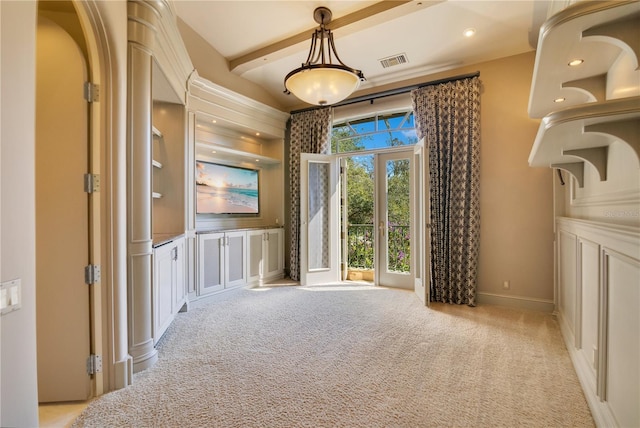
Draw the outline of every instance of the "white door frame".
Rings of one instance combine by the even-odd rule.
[[[93,375],[93,396],[99,396],[106,392],[124,387],[131,384],[132,371],[131,358],[128,354],[127,305],[126,212],[126,191],[123,184],[126,178],[125,144],[126,140],[125,114],[126,110],[125,82],[118,78],[121,60],[126,54],[112,37],[127,26],[113,18],[113,3],[96,0],[72,1],[80,22],[88,51],[89,80],[100,87],[99,101],[91,104],[89,116],[90,126],[90,167],[91,173],[100,175],[101,188],[91,199],[90,217],[92,240],[90,251],[91,263],[101,265],[101,280],[92,286],[90,297],[91,313],[91,352],[102,356],[103,370]]]
[[[430,229],[430,203],[428,191],[429,187],[428,180],[429,174],[428,153],[424,148],[424,139],[414,146],[414,205],[412,220],[413,224],[412,229],[411,252],[412,256],[412,269],[414,273],[414,291],[422,303],[428,307],[430,304],[430,237],[429,233]]]

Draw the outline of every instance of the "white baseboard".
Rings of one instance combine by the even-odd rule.
[[[118,361],[114,364],[115,381],[114,388],[116,390],[124,388],[132,384],[133,370],[133,358],[129,355],[127,355],[124,360]]]
[[[480,304],[488,304],[504,306],[522,309],[532,310],[544,312],[553,313],[555,309],[555,305],[553,301],[549,300],[515,296],[502,295],[482,292],[477,292],[477,302]]]

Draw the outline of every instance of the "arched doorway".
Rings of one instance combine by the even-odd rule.
[[[83,111],[87,113],[84,147],[84,171],[78,186],[83,187],[84,174],[89,173],[97,176],[101,185],[91,193],[84,193],[89,242],[85,244],[85,265],[92,264],[100,266],[102,275],[92,286],[84,283],[84,265],[82,269],[83,307],[89,309],[89,353],[102,356],[102,370],[90,376],[90,396],[96,396],[108,391],[124,387],[131,383],[131,358],[127,353],[126,258],[126,216],[123,209],[125,202],[125,190],[117,184],[125,180],[125,163],[124,158],[125,126],[124,113],[126,106],[122,84],[118,79],[118,67],[125,67],[126,50],[113,39],[114,34],[126,34],[126,18],[126,3],[93,1],[75,2],[67,1],[39,2],[39,16],[47,17],[71,37],[82,55],[86,68],[86,79],[99,87],[99,96],[91,103],[85,103]],[[74,125],[78,118],[69,118],[59,126]],[[60,246],[60,252],[64,253],[68,238]],[[59,298],[64,293],[52,292],[54,298]],[[86,355],[81,368],[86,371]],[[61,154],[63,167],[68,160]],[[45,319],[43,314],[37,313],[38,320]],[[63,301],[62,306],[68,306],[71,302]],[[64,334],[58,329],[52,329],[57,334]],[[40,328],[36,335],[41,340]]]
[[[36,73],[36,291],[37,313],[38,393],[40,402],[87,400],[91,395],[91,377],[86,368],[86,361],[91,352],[90,303],[89,288],[84,279],[84,270],[90,259],[89,197],[83,186],[83,177],[88,171],[89,147],[88,107],[83,95],[83,86],[88,77],[85,56],[73,37],[55,22],[40,15],[38,19]]]

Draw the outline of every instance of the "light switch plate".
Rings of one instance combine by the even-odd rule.
[[[7,281],[0,284],[0,309],[1,307],[0,315],[4,315],[14,311],[20,309],[22,300],[21,291],[21,279],[16,279]]]

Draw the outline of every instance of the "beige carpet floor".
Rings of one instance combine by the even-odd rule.
[[[134,376],[133,386],[104,395],[91,403],[75,422],[75,427],[485,427],[583,427],[595,425],[553,315],[491,306],[474,307],[435,304],[429,309],[422,307],[412,292],[361,285],[337,285],[313,287],[286,286],[234,290],[194,304],[188,313],[180,313],[159,344],[159,362],[153,367]]]

